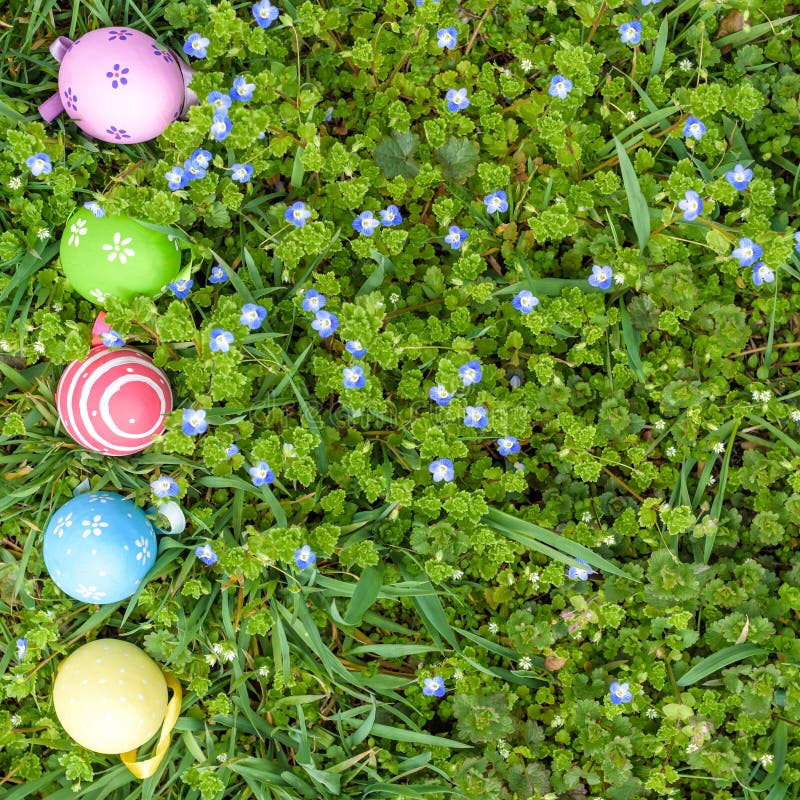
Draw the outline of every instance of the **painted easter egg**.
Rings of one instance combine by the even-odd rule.
[[[129,597],[134,593],[153,564],[157,547],[155,530],[143,511],[131,501],[114,492],[100,491],[79,494],[60,507],[50,518],[44,532],[43,555],[46,568],[56,585],[70,597],[85,602],[102,604],[118,602]]]
[[[155,296],[177,277],[181,260],[178,240],[170,235],[148,228],[133,218],[123,215],[96,217],[88,209],[80,208],[67,220],[60,244],[60,258],[64,272],[76,293],[98,304],[103,304],[110,295],[126,301],[138,295]]]
[[[58,76],[59,97],[64,110],[86,134],[106,142],[133,143],[148,141],[160,135],[184,110],[185,78],[180,59],[175,52],[160,44],[148,34],[125,27],[112,27],[90,31],[71,43],[63,55]]]
[[[82,747],[103,754],[122,754],[138,748],[157,733],[165,716],[168,696],[166,679],[160,667],[140,648],[128,642],[115,639],[97,639],[76,649],[60,665],[53,689],[53,698],[56,714],[66,732]]]
[[[173,398],[166,376],[146,354],[132,348],[108,349],[102,346],[93,348],[84,361],[74,361],[64,370],[58,384],[56,395],[56,405],[62,424],[69,435],[85,448],[113,456],[124,456],[145,450],[164,429],[164,416],[172,411]]]

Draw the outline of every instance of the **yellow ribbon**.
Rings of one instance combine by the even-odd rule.
[[[164,675],[168,688],[172,689],[173,695],[167,706],[159,740],[152,757],[142,762],[136,762],[137,749],[121,754],[120,757],[123,763],[136,778],[143,779],[150,777],[155,773],[167,751],[169,744],[170,735],[179,717],[182,701],[182,689],[180,684],[174,676],[165,672]]]

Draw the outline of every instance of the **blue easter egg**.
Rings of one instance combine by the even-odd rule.
[[[155,531],[144,512],[131,501],[114,492],[100,491],[80,494],[63,505],[51,516],[44,533],[43,557],[49,574],[58,587],[71,597],[82,601],[102,604],[118,602],[131,596],[139,586],[154,562],[157,546]]]

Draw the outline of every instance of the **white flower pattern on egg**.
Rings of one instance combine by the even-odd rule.
[[[82,584],[78,584],[76,588],[76,593],[79,594],[82,599],[92,600],[98,602],[107,595],[105,592],[98,592],[96,586],[86,586]]]
[[[89,294],[96,300],[101,303],[105,302],[108,298],[109,294],[99,289],[92,289]]]
[[[59,538],[63,537],[64,529],[71,527],[73,522],[72,517],[72,512],[70,512],[65,516],[61,516],[56,520],[56,524],[53,530],[53,534]]]
[[[87,233],[86,222],[84,219],[78,219],[75,223],[70,226],[70,236],[68,240],[68,244],[77,248],[80,244],[80,237]]]
[[[81,522],[85,529],[82,535],[82,538],[86,538],[92,534],[98,537],[102,535],[102,529],[108,527],[108,523],[102,520],[102,516],[98,514],[93,516],[91,520],[86,519]]]
[[[107,261],[114,262],[118,257],[121,264],[126,264],[129,258],[135,256],[135,251],[127,246],[132,242],[132,237],[127,237],[123,239],[120,233],[116,232],[113,237],[113,244],[102,244],[102,249],[108,252]]]
[[[145,563],[149,558],[151,554],[149,547],[150,547],[150,543],[146,537],[140,537],[135,540],[135,545],[140,549],[136,556],[136,560]]]

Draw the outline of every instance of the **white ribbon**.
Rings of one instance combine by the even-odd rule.
[[[170,524],[169,534],[180,534],[185,530],[186,524],[186,518],[184,513],[178,504],[173,501],[167,501],[150,510],[162,515]]]
[[[91,488],[89,479],[87,478],[77,485],[73,491],[73,498],[81,494],[88,492]]]

